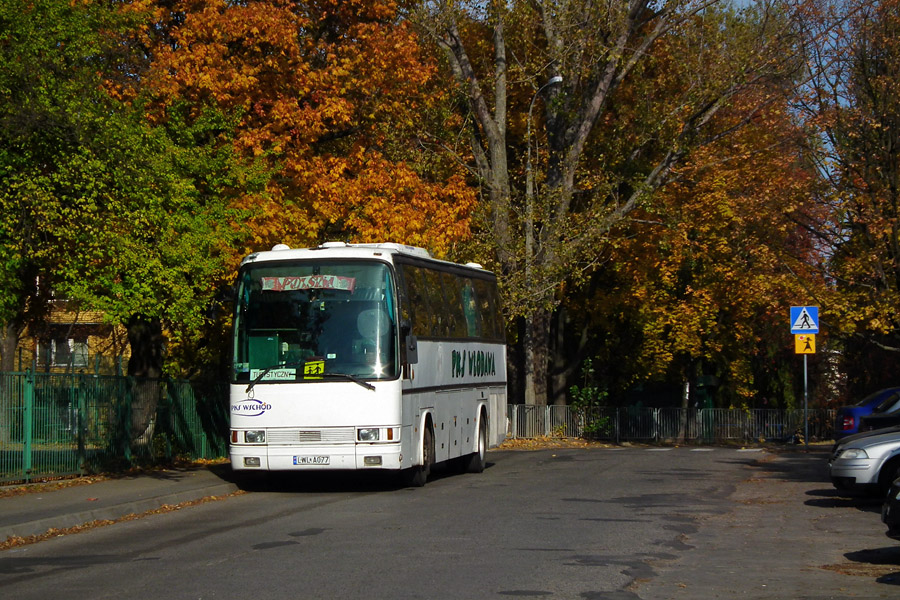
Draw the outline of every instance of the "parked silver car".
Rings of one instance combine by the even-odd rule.
[[[892,428],[883,432],[876,431],[861,437],[843,440],[834,446],[828,465],[829,474],[834,487],[843,490],[859,489],[886,493],[894,480],[900,477],[900,433]]]

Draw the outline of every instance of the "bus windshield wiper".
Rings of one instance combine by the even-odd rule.
[[[250,382],[245,392],[249,394],[255,385],[260,381],[273,369],[287,367],[299,367],[306,363],[296,362],[285,362],[283,363],[277,363],[264,368],[257,377]]]
[[[316,376],[319,377],[326,378],[331,377],[345,379],[353,382],[363,387],[372,391],[376,390],[375,386],[352,375],[343,373],[327,372]]]

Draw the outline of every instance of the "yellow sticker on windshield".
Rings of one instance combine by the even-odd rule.
[[[317,361],[313,361],[305,363],[303,369],[303,373],[304,379],[319,379],[322,374],[324,373],[325,361],[321,360]]]

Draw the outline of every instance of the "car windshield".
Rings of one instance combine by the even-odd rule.
[[[239,274],[234,332],[234,355],[232,382],[265,383],[335,380],[335,376],[365,379],[388,379],[396,376],[397,339],[395,321],[395,306],[391,271],[385,263],[354,261],[288,261],[273,263],[248,264]]]

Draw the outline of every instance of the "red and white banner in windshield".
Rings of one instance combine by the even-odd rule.
[[[333,290],[353,292],[355,285],[355,278],[332,275],[311,275],[307,276],[265,277],[261,278],[262,291],[275,291],[320,290]]]

